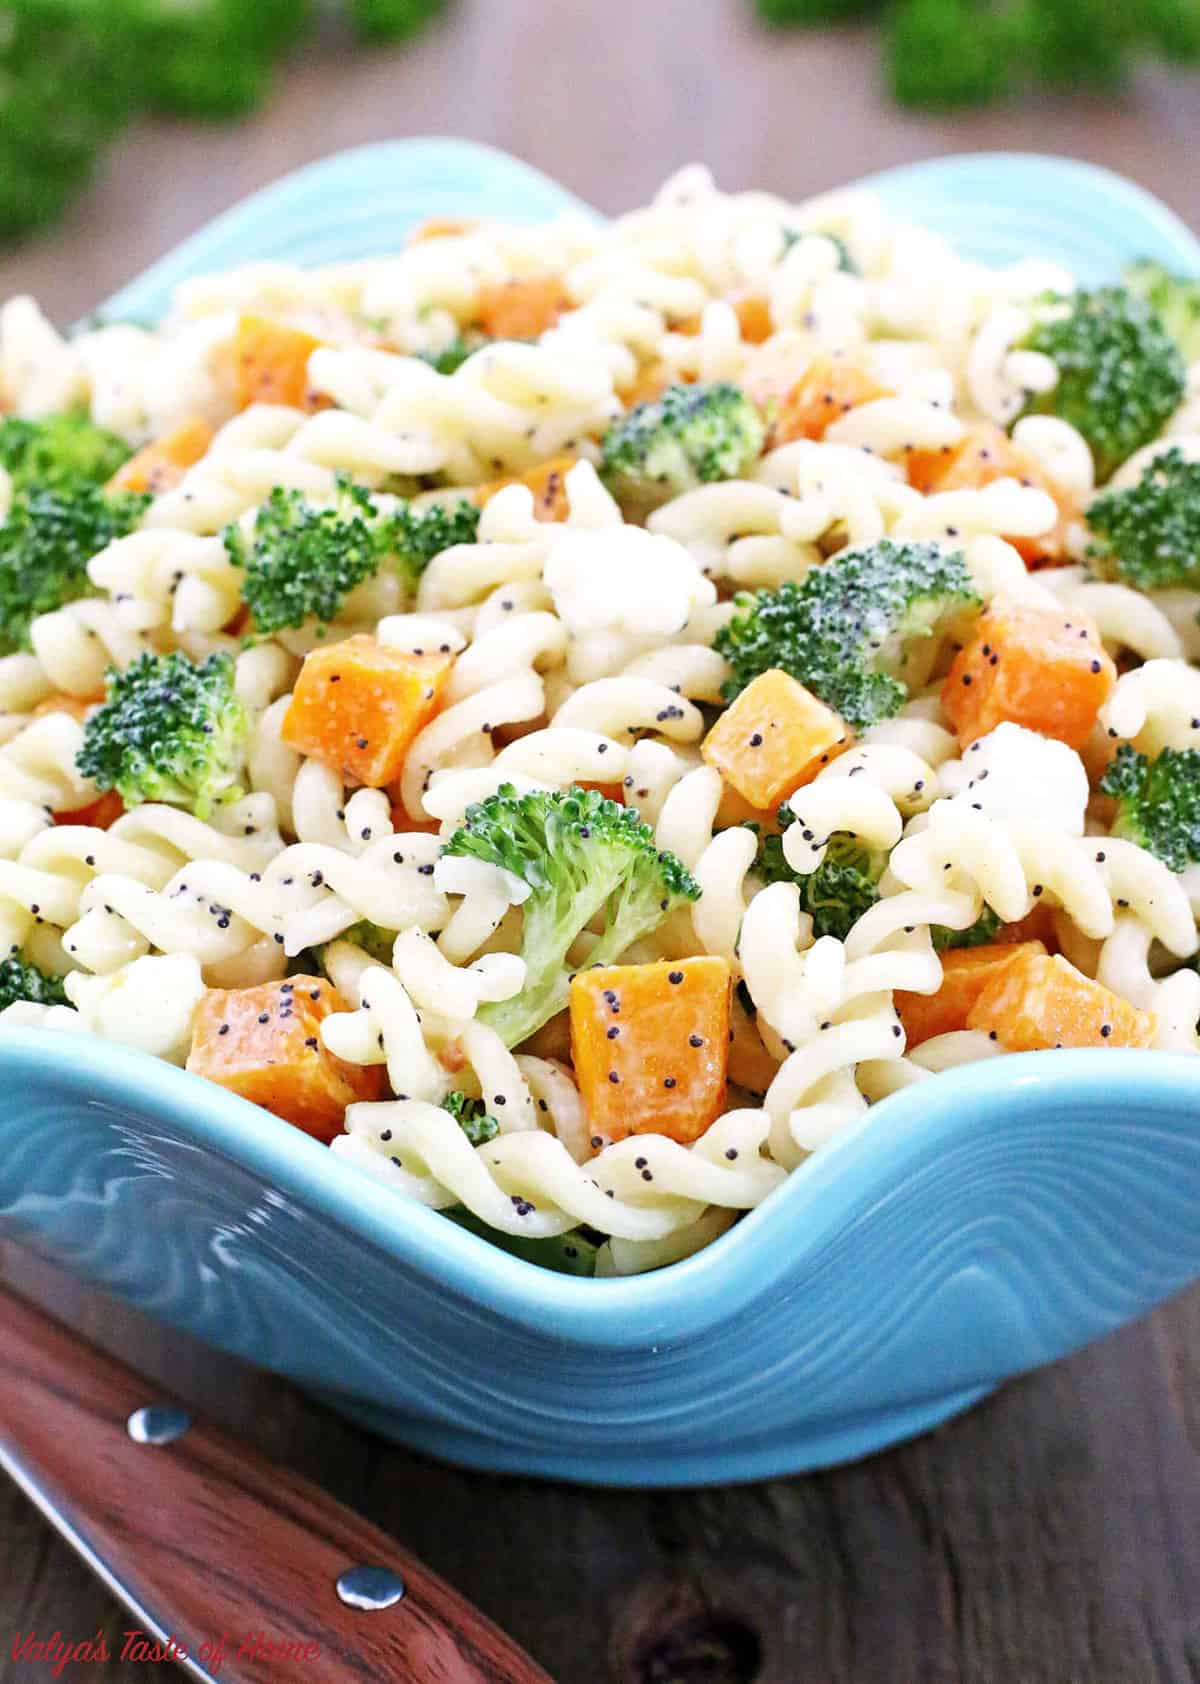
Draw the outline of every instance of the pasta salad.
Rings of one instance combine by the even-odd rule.
[[[1200,284],[1142,264],[1095,291],[1037,258],[991,271],[853,189],[794,205],[760,192],[724,194],[698,166],[670,179],[650,206],[606,224],[427,223],[395,257],[312,270],[263,263],[185,284],[159,326],[104,321],[64,338],[25,297],[0,312],[0,1026],[97,1033],[187,1067],[324,1142],[343,1163],[547,1266],[582,1274],[630,1274],[681,1259],[718,1236],[875,1101],[963,1062],[1067,1045],[1200,1052]]]

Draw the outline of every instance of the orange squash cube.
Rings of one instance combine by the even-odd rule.
[[[1139,1010],[1101,984],[1085,976],[1060,955],[1047,956],[1031,950],[1032,943],[1009,964],[993,975],[974,1003],[968,1018],[968,1027],[992,1033],[1009,1052],[1043,1050],[1061,1047],[1150,1047],[1157,1028],[1154,1014]]]
[[[672,382],[675,377],[665,363],[656,359],[640,368],[629,385],[618,387],[618,396],[627,410],[644,403],[657,400]]]
[[[727,301],[733,308],[737,318],[742,342],[749,344],[761,344],[771,337],[774,331],[769,302],[766,296],[751,289],[742,289],[728,296]]]
[[[662,1133],[685,1145],[700,1137],[721,1112],[725,1093],[730,1029],[731,971],[725,959],[708,956],[638,965],[598,967],[580,972],[571,981],[569,1003],[572,1055],[575,1073],[594,1138],[612,1142],[637,1133]]]
[[[227,376],[235,405],[240,410],[254,403],[266,403],[299,408],[319,407],[320,400],[312,393],[308,379],[308,360],[322,342],[311,334],[282,323],[254,315],[240,317],[236,333],[228,352]]]
[[[560,315],[572,305],[560,275],[540,274],[514,278],[485,286],[480,293],[476,314],[478,325],[489,338],[530,341],[555,325]]]
[[[781,669],[772,669],[754,679],[719,717],[702,744],[702,756],[754,809],[771,810],[851,745],[852,733],[844,719]]]
[[[911,484],[925,495],[964,489],[980,489],[1002,478],[1011,478],[1055,496],[1051,486],[1034,455],[1014,443],[1002,429],[986,421],[972,426],[958,444],[938,450],[912,452],[908,459],[908,477]],[[1069,526],[1078,511],[1063,507],[1056,496],[1060,509],[1058,521],[1050,531],[1035,538],[1008,538],[1030,565],[1056,564],[1068,560],[1066,545]]]
[[[893,1001],[905,1028],[907,1048],[911,1049],[934,1037],[967,1028],[969,1016],[980,995],[993,979],[1025,952],[1043,956],[1046,950],[1040,940],[1014,944],[996,943],[969,948],[949,949],[942,954],[943,980],[936,993],[927,996],[897,989]]]
[[[1116,670],[1091,619],[1077,610],[1051,609],[999,597],[978,617],[970,639],[955,658],[942,690],[942,704],[964,749],[1005,720],[1081,748],[1091,733],[1099,711],[1115,684]]]
[[[732,307],[737,319],[740,336],[743,343],[758,345],[770,338],[774,330],[768,297],[750,288],[742,288],[726,295],[724,301]],[[675,332],[695,337],[701,332],[703,323],[702,315],[693,315],[675,323]]]
[[[416,655],[386,646],[371,636],[359,635],[313,651],[306,657],[281,727],[282,739],[299,752],[323,762],[354,782],[376,788],[392,783],[400,774],[411,743],[436,714],[453,664],[453,656],[440,653]]]
[[[87,697],[79,697],[59,692],[46,697],[31,710],[29,717],[31,722],[47,715],[57,713],[65,713],[82,723],[93,710],[104,703],[105,697],[103,693]]]
[[[324,1047],[318,1027],[327,1015],[352,1009],[327,979],[299,974],[284,981],[235,990],[210,990],[198,1005],[187,1069],[260,1105],[326,1143],[342,1130],[345,1108],[353,1102],[381,1099],[386,1089],[384,1066],[357,1066],[339,1059]]]
[[[1056,929],[1055,907],[1043,899],[1037,901],[1032,910],[1019,920],[1001,925],[995,933],[993,940],[995,944],[1010,945],[1028,942],[1041,942],[1048,952],[1057,952],[1059,947]]]
[[[192,417],[142,448],[121,467],[109,483],[112,490],[158,495],[179,483],[187,469],[203,457],[211,444],[214,430],[203,417]]]
[[[68,811],[56,811],[54,815],[55,824],[83,826],[106,830],[127,811],[122,800],[115,790],[106,792],[83,807]]]
[[[801,438],[821,440],[830,424],[852,409],[891,394],[860,367],[846,358],[835,355],[822,355],[814,359],[802,375],[780,397],[771,437],[773,447]]]
[[[500,491],[513,484],[528,486],[533,495],[535,519],[547,522],[563,522],[569,517],[570,509],[566,486],[566,476],[579,459],[568,452],[551,458],[522,473],[487,482],[476,489],[473,500],[482,508]]]

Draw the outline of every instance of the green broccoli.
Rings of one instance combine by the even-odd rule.
[[[627,513],[643,515],[672,498],[703,483],[742,476],[761,452],[765,438],[764,421],[754,404],[735,384],[723,382],[671,385],[658,399],[638,405],[614,421],[602,438],[600,476]]]
[[[949,949],[970,948],[990,943],[1001,928],[1001,920],[989,906],[985,905],[978,919],[966,929],[954,930],[945,926],[935,925],[930,928],[933,947],[939,952]]]
[[[360,948],[379,964],[390,968],[397,934],[396,930],[389,930],[364,918],[343,931],[337,940],[352,943]]]
[[[832,936],[844,941],[855,924],[879,899],[878,883],[888,860],[886,853],[870,849],[857,836],[840,831],[831,837],[821,864],[811,874],[798,873],[790,867],[783,853],[782,834],[768,834],[761,839],[754,870],[764,883],[791,882],[799,887],[801,908],[811,916],[815,937]],[[930,928],[934,950],[982,945],[992,940],[1002,922],[988,906],[967,930],[957,931],[939,925]],[[778,822],[784,831],[796,817],[787,801],[778,810]]]
[[[57,489],[33,487],[17,497],[6,520],[0,527],[0,655],[30,648],[29,631],[32,620],[94,592],[86,571],[89,560],[109,543],[133,530],[149,501],[145,496],[123,493],[107,494],[79,480]]]
[[[440,1101],[441,1107],[452,1115],[473,1147],[477,1147],[495,1138],[499,1131],[499,1124],[496,1118],[487,1113],[483,1100],[470,1097],[459,1089],[448,1094]]]
[[[305,25],[311,8],[307,0],[193,0],[182,7],[177,0],[120,0],[132,14],[133,44],[143,69],[142,101],[151,107],[185,116],[212,119],[243,116],[260,103],[268,91],[275,61],[291,46]]]
[[[1133,841],[1152,852],[1175,872],[1181,872],[1191,863],[1200,862],[1200,749],[1165,749],[1152,759],[1123,744],[1101,780],[1100,789],[1117,800],[1117,815],[1112,834]]]
[[[914,643],[941,631],[958,618],[982,606],[960,551],[943,552],[936,544],[887,540],[844,550],[810,571],[799,586],[794,582],[737,596],[735,616],[718,632],[714,645],[733,667],[723,693],[732,701],[756,676],[778,667],[805,685],[858,729],[897,712],[908,696],[904,677]]]
[[[398,41],[411,35],[426,25],[431,18],[443,9],[447,0],[349,0],[351,19],[359,36],[369,42]]]
[[[1142,260],[1128,267],[1123,277],[1125,287],[1149,305],[1174,340],[1187,364],[1200,360],[1200,279],[1171,273],[1161,265],[1150,260]]]
[[[886,855],[867,848],[858,837],[841,831],[832,835],[821,863],[811,874],[798,873],[786,862],[780,834],[769,834],[761,839],[755,870],[764,883],[789,882],[799,887],[801,909],[811,915],[815,937],[833,936],[843,941],[859,918],[879,899],[877,884],[886,863]],[[779,809],[778,820],[784,830],[794,821],[794,813],[786,802]]]
[[[1200,588],[1200,462],[1187,460],[1179,447],[1172,447],[1149,462],[1135,484],[1122,490],[1109,489],[1093,500],[1087,511],[1088,524],[1096,540],[1089,548],[1089,555],[1099,571],[1117,577],[1140,590],[1154,590],[1177,586]]]
[[[594,790],[536,791],[520,796],[506,783],[490,798],[468,809],[463,824],[445,844],[444,854],[481,859],[509,871],[528,886],[521,955],[526,965],[526,984],[515,998],[482,1007],[479,1014],[511,1046],[521,1043],[566,1004],[570,974],[566,955],[574,942],[603,912],[604,926],[588,952],[587,965],[611,963],[633,942],[653,931],[676,907],[697,899],[701,889],[676,857],[655,847],[653,833],[634,810],[607,799]]]
[[[820,24],[857,18],[883,9],[884,0],[754,0],[759,14],[767,23],[775,25],[808,24]]]
[[[1200,5],[1197,0],[991,0],[841,0],[756,0],[758,12],[767,23],[816,25],[880,13],[887,29],[888,70],[893,94],[903,104],[933,109],[974,104],[1039,83],[1069,90],[1118,88],[1136,59],[1150,53],[1187,65],[1200,58]]]
[[[784,243],[783,248],[784,255],[809,232],[818,234],[832,244],[837,252],[839,269],[844,272],[856,275],[861,272],[853,257],[845,240],[836,234],[824,229],[799,230],[785,226],[782,230]]]
[[[1045,294],[1033,305],[1034,321],[1022,347],[1046,355],[1058,368],[1058,382],[1050,392],[1030,394],[1023,413],[1051,413],[1063,419],[1080,431],[1092,450],[1098,481],[1104,481],[1135,451],[1155,437],[1177,407],[1184,392],[1186,369],[1177,347],[1145,300],[1117,286],[1065,295]]]
[[[102,792],[115,788],[128,808],[148,800],[189,807],[199,818],[207,818],[214,806],[238,799],[243,792],[238,782],[248,724],[247,711],[235,691],[234,659],[226,652],[213,653],[198,666],[179,651],[166,655],[142,654],[125,671],[108,670],[105,702],[87,719],[76,765],[81,774],[92,779]]]
[[[461,497],[452,502],[431,504],[418,508],[410,504],[403,505],[392,519],[389,528],[390,543],[396,562],[411,591],[415,591],[422,575],[432,559],[443,551],[456,545],[475,543],[481,511],[477,505]]]
[[[81,483],[99,487],[109,480],[132,453],[122,438],[93,424],[83,413],[65,413],[37,420],[8,417],[0,422],[0,465],[10,475],[14,496],[35,488],[59,491],[76,489]]]
[[[19,235],[56,219],[88,180],[97,157],[132,117],[138,103],[140,64],[130,51],[129,30],[114,22],[110,6],[91,0],[7,0],[0,37],[0,235]]]
[[[1008,90],[1013,81],[1015,39],[1010,16],[993,6],[984,8],[969,0],[908,0],[895,8],[889,23],[886,47],[889,74],[893,92],[900,105],[928,109],[952,109],[986,104]]]
[[[17,1001],[28,1001],[44,1005],[66,1005],[68,1002],[61,977],[43,971],[36,965],[15,952],[0,962],[0,1011]]]
[[[460,335],[448,345],[437,351],[425,351],[417,353],[418,357],[434,368],[439,374],[448,375],[454,373],[480,345],[483,341],[469,342]]]
[[[336,619],[351,591],[376,573],[392,547],[392,522],[378,513],[367,489],[343,474],[337,475],[337,496],[330,506],[314,507],[299,490],[276,488],[259,508],[249,536],[235,523],[225,529],[224,540],[231,562],[244,571],[242,595],[253,615],[255,636],[268,636],[286,627],[297,628],[313,620],[323,629]]]
[[[558,1273],[588,1277],[594,1276],[597,1253],[602,1236],[590,1236],[577,1228],[561,1235],[539,1238],[527,1238],[495,1229],[464,1207],[453,1207],[443,1213],[452,1221],[510,1254],[536,1265]]]

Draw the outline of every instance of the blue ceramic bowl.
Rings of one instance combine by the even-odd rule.
[[[343,1411],[415,1447],[474,1466],[617,1484],[700,1484],[778,1474],[860,1456],[961,1410],[1008,1376],[1059,1357],[1157,1304],[1200,1273],[1200,1064],[1176,1056],[1131,1052],[1049,1052],[964,1068],[886,1099],[707,1251],[654,1276],[597,1282],[543,1273],[374,1183],[269,1114],[184,1072],[104,1042],[33,1031],[0,1036],[0,1082],[11,1097],[0,1124],[0,1230],[137,1306],[328,1396]],[[116,296],[115,311],[152,317],[184,276],[263,256],[314,261],[388,251],[427,213],[542,218],[573,202],[563,190],[510,158],[456,141],[407,141],[348,153],[301,172],[227,214]],[[1126,182],[1075,162],[1003,155],[945,160],[887,173],[873,183],[898,211],[941,229],[987,260],[1040,251],[1100,282],[1137,254],[1200,272],[1200,247],[1171,213]]]

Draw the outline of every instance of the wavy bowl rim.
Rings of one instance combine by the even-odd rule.
[[[690,1337],[722,1321],[808,1254],[817,1254],[850,1220],[890,1195],[909,1162],[926,1157],[969,1129],[1002,1127],[1036,1108],[1053,1124],[1079,1114],[1132,1108],[1176,1120],[1196,1109],[1196,1064],[1187,1055],[1153,1051],[1086,1049],[1006,1055],[1000,1082],[992,1059],[964,1065],[907,1087],[878,1102],[803,1164],[731,1230],[689,1258],[644,1275],[606,1279],[560,1275],[512,1255],[337,1159],[326,1146],[243,1098],[147,1053],[96,1037],[40,1028],[8,1031],[0,1041],[0,1072],[8,1084],[53,1082],[79,1105],[158,1120],[196,1145],[250,1171],[284,1195],[506,1320],[526,1324],[576,1342],[615,1345]]]

